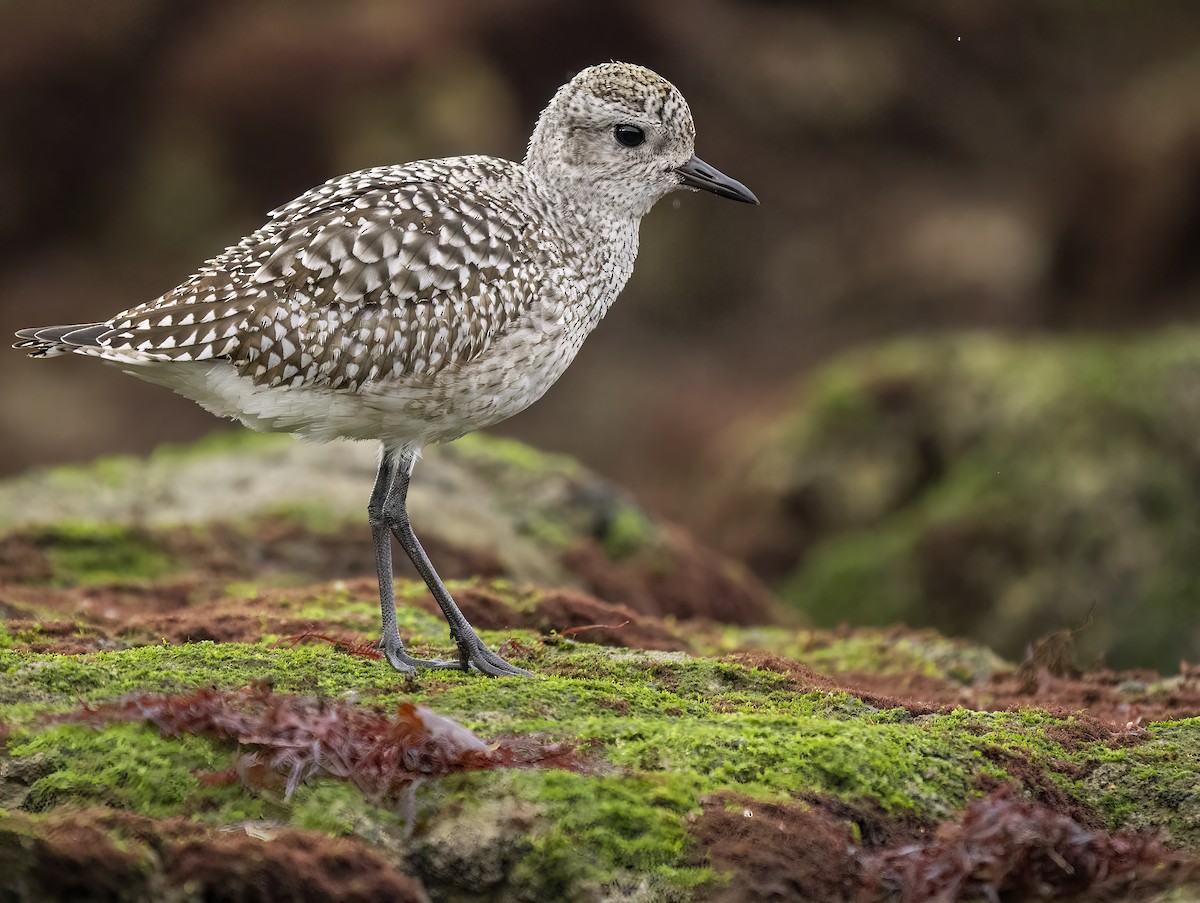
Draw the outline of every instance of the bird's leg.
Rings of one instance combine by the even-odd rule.
[[[380,645],[393,668],[407,674],[415,674],[417,667],[444,668],[462,668],[462,663],[455,661],[427,660],[415,658],[406,653],[398,631],[395,606],[391,538],[390,530],[384,516],[386,502],[393,485],[398,461],[396,451],[385,446],[382,453],[378,474],[368,507],[368,511],[375,549],[382,618],[382,637]]]
[[[413,453],[396,454],[392,487],[384,502],[383,519],[422,577],[448,622],[451,635],[459,650],[461,665],[464,669],[472,667],[488,676],[530,676],[529,672],[510,664],[486,646],[469,623],[445,587],[414,533],[406,510],[406,498],[415,457]]]

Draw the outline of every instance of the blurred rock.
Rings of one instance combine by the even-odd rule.
[[[232,581],[288,581],[372,576],[375,567],[365,508],[376,468],[377,450],[373,443],[305,444],[287,437],[235,431],[219,433],[194,446],[164,447],[148,458],[112,458],[88,466],[48,469],[0,482],[0,601],[6,586],[34,575],[55,585],[86,586],[100,579],[195,581],[210,588]],[[520,443],[476,434],[425,455],[412,484],[409,507],[419,535],[445,578],[499,577],[521,585],[532,583],[581,589],[645,615],[710,618],[739,625],[777,622],[779,609],[754,577],[677,528],[653,519],[623,490],[564,456],[546,455]],[[409,575],[407,562],[399,556],[397,573]]]
[[[1200,564],[1200,333],[1182,330],[1137,340],[1014,340],[972,334],[898,343],[851,355],[823,369],[767,424],[740,427],[732,434],[714,521],[726,549],[744,558],[817,624],[887,624],[897,620],[981,638],[1006,655],[1019,658],[1027,644],[1056,629],[1074,628],[1085,666],[1102,658],[1114,666],[1169,666],[1200,655]]]

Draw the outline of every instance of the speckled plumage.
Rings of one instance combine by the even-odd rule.
[[[18,345],[36,358],[72,353],[97,357],[137,377],[172,388],[213,412],[261,430],[287,431],[315,440],[341,438],[382,440],[381,466],[369,510],[379,572],[384,650],[391,665],[410,674],[417,667],[470,667],[495,676],[524,675],[483,645],[450,596],[412,533],[405,507],[409,476],[421,448],[503,420],[537,400],[561,375],[633,273],[640,220],[663,195],[681,187],[701,188],[733,199],[756,202],[751,192],[693,156],[694,128],[686,102],[673,85],[643,67],[612,63],[586,69],[560,89],[538,120],[523,164],[479,155],[374,168],[333,179],[272,212],[266,225],[205,263],[194,275],[167,293],[100,323],[21,330]],[[398,539],[445,613],[460,654],[457,661],[417,661],[406,653],[396,628],[390,537]]]
[[[219,415],[234,417],[257,429],[292,431],[306,437],[400,440],[413,449],[495,423],[533,403],[559,377],[630,277],[638,247],[638,221],[660,196],[680,184],[673,168],[691,158],[694,129],[687,104],[674,86],[642,67],[608,63],[585,71],[560,91],[538,121],[524,165],[481,155],[374,168],[335,178],[272,212],[266,225],[204,264],[194,276],[161,297],[118,314],[103,324],[26,331],[20,335],[33,356],[75,353],[97,356],[140,378],[167,385]],[[654,154],[638,154],[608,138],[612,119],[645,126]],[[609,148],[575,140],[580,123],[597,126]]]

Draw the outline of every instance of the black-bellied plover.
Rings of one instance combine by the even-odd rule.
[[[531,405],[559,378],[627,282],[635,263],[640,221],[660,198],[682,186],[756,204],[753,192],[694,156],[694,124],[686,100],[670,82],[640,66],[611,62],[586,69],[559,90],[538,119],[523,164],[488,156],[468,156],[373,168],[335,178],[272,212],[266,225],[210,260],[174,290],[99,323],[20,330],[18,345],[36,358],[71,353],[94,356],[258,430],[285,431],[313,440],[344,438],[382,441],[380,465],[368,508],[376,555],[382,614],[382,648],[394,669],[411,674],[417,667],[474,669],[495,676],[527,674],[486,647],[453,601],[412,531],[405,506],[411,473],[422,448],[499,422]],[[448,621],[459,656],[449,661],[416,659],[406,652],[397,628],[393,587],[392,534],[415,565]]]

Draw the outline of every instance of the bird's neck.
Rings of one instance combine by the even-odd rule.
[[[588,293],[591,303],[588,331],[604,316],[632,274],[639,245],[639,229],[643,211],[630,212],[619,204],[614,204],[610,193],[588,190],[588,186],[580,186],[577,179],[555,178],[559,174],[554,165],[531,152],[524,164],[524,177],[534,185],[544,207],[539,216],[554,225],[553,231],[568,242],[573,249],[572,264],[578,275],[591,289]]]
[[[632,221],[635,231],[637,222],[649,212],[656,199],[634,190],[633,186],[608,178],[582,178],[580,165],[571,163],[562,145],[561,138],[549,138],[540,135],[540,122],[523,163],[525,170],[536,181],[568,199],[574,207],[587,211],[590,216],[606,219],[627,219]]]
[[[528,157],[524,167],[524,177],[534,186],[544,208],[539,212],[545,220],[554,222],[558,233],[569,240],[578,253],[581,248],[589,256],[606,259],[628,255],[630,272],[637,252],[639,228],[643,213],[639,211],[631,212],[613,201],[611,194],[587,190],[575,181],[555,178],[554,170],[530,164]]]

